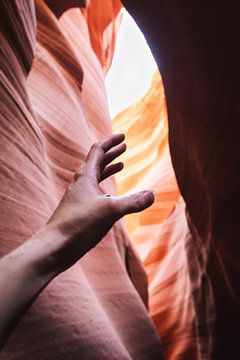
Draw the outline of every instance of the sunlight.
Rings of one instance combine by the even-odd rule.
[[[132,18],[124,8],[123,11],[123,19],[119,31],[115,53],[112,65],[106,78],[106,85],[109,102],[110,114],[113,119],[117,114],[131,105],[137,100],[143,97],[149,89],[152,77],[157,68],[155,61],[147,43],[142,33]]]

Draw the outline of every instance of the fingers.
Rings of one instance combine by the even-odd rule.
[[[107,152],[105,154],[101,164],[102,168],[103,169],[104,169],[106,165],[107,165],[117,158],[118,157],[125,152],[127,147],[125,143],[122,143],[114,147]]]
[[[112,148],[112,147],[117,145],[121,143],[125,139],[125,135],[123,134],[115,134],[102,141],[101,142],[102,149],[106,152]]]
[[[87,156],[86,161],[86,172],[88,177],[90,181],[96,184],[99,180],[101,173],[101,169],[100,165],[104,157],[104,152],[99,142],[94,144],[93,144]]]
[[[111,136],[104,140],[96,143],[92,146],[86,159],[87,168],[88,174],[94,181],[101,181],[104,170],[106,165],[107,165],[120,155],[126,150],[126,145],[120,143],[124,140],[125,136],[124,134],[117,134]]]
[[[116,211],[117,217],[120,218],[125,215],[127,214],[139,212],[147,208],[153,204],[155,200],[155,197],[152,191],[143,191],[125,196],[111,198],[114,203],[114,207]]]
[[[111,176],[115,174],[123,169],[124,165],[122,162],[118,162],[120,163],[113,164],[106,167],[103,171],[101,175],[100,181],[102,181]]]

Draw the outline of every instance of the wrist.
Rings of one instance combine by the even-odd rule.
[[[62,228],[50,223],[43,227],[40,231],[34,235],[34,240],[39,242],[38,246],[40,247],[40,253],[37,258],[35,263],[37,267],[40,274],[48,276],[52,275],[54,277],[60,273],[64,271],[75,263],[81,256],[79,253],[79,243],[77,242],[71,241],[71,235],[67,232],[60,230]]]
[[[51,279],[58,275],[62,270],[60,262],[57,255],[65,240],[65,236],[57,230],[53,228],[49,225],[46,225],[32,237],[31,241],[32,241],[34,253],[32,255],[33,262],[36,270],[40,276],[44,277]]]

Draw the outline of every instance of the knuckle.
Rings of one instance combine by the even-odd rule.
[[[96,150],[94,151],[99,150],[101,149],[101,143],[99,142],[97,142],[93,144],[91,148],[91,150]]]
[[[142,200],[140,195],[138,194],[134,194],[131,196],[132,204],[133,208],[136,210],[138,210],[142,205]]]

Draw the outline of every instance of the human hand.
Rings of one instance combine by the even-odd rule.
[[[124,134],[117,134],[95,144],[91,148],[85,162],[76,173],[73,181],[70,185],[48,223],[47,228],[56,233],[56,241],[53,247],[53,255],[61,272],[72,265],[87,252],[97,244],[107,233],[111,228],[115,222],[125,215],[143,210],[151,205],[154,201],[154,194],[148,190],[125,196],[112,196],[104,194],[100,189],[99,183],[105,179],[119,171],[123,168],[123,163],[110,164],[114,160],[126,150],[126,145],[123,143],[124,139]]]

